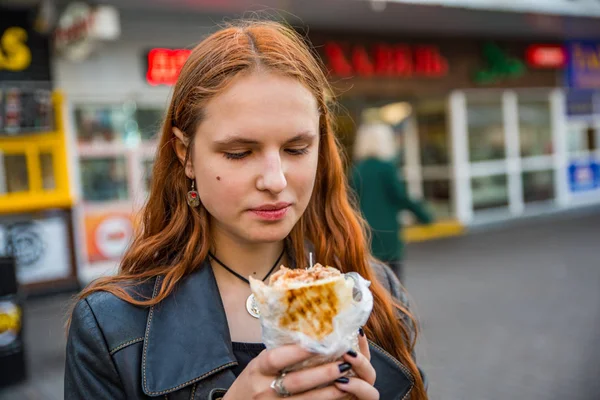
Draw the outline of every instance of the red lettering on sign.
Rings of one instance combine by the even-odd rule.
[[[360,75],[365,77],[369,77],[373,75],[374,71],[374,67],[365,48],[361,46],[357,46],[353,49],[352,56],[352,64],[356,72]]]
[[[446,75],[448,71],[448,64],[446,59],[441,56],[437,47],[433,46],[421,46],[416,48],[415,53],[415,69],[425,76],[434,77],[438,77]]]
[[[148,67],[146,77],[148,83],[152,85],[172,85],[176,83],[180,72],[191,51],[184,49],[159,49],[152,49],[148,54]]]
[[[394,68],[396,76],[405,77],[409,77],[413,76],[414,72],[414,67],[412,59],[412,52],[409,46],[399,45],[395,46],[394,55]]]
[[[333,74],[338,76],[345,77],[352,75],[353,71],[352,67],[346,58],[341,46],[337,43],[333,42],[328,42],[324,47],[325,52],[326,56],[329,61],[329,66],[332,70]]]
[[[412,53],[409,47],[400,45],[396,46],[392,46],[381,44],[379,44],[374,47],[375,75],[392,77],[395,76],[410,77],[413,73]]]
[[[562,45],[532,45],[527,48],[526,55],[526,59],[528,64],[533,67],[538,68],[560,69],[566,67],[567,59],[566,51]]]
[[[339,43],[331,41],[324,46],[327,65],[333,75],[344,77],[355,75],[362,77],[401,77],[405,78],[414,77],[442,77],[448,74],[449,65],[447,60],[440,52],[437,46],[420,46],[377,44],[370,48],[360,45],[354,45],[346,49]]]
[[[392,47],[384,44],[379,44],[374,47],[374,62],[375,74],[388,76],[394,74],[394,51]]]

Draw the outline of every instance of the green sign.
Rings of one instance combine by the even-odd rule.
[[[476,73],[474,79],[476,83],[484,85],[485,84],[495,84],[507,79],[515,79],[523,76],[526,71],[525,64],[520,60],[509,55],[494,43],[485,43],[483,50],[483,55],[486,63],[486,67]]]

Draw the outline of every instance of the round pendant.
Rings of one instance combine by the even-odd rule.
[[[255,318],[259,318],[260,316],[260,311],[258,307],[258,304],[254,295],[255,294],[251,294],[247,299],[246,303],[246,307],[248,312],[251,316]]]

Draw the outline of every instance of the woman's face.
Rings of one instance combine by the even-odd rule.
[[[262,243],[282,240],[288,235],[305,210],[311,197],[317,171],[319,140],[319,114],[316,100],[310,91],[295,79],[271,73],[253,73],[236,78],[226,91],[212,99],[207,103],[205,118],[196,131],[191,155],[192,165],[185,170],[188,176],[195,179],[201,201],[212,217],[213,235],[227,235],[231,239],[248,243]]]

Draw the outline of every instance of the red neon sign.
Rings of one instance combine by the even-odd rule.
[[[417,45],[419,46],[377,44],[369,48],[361,45],[351,46],[348,52],[340,43],[331,41],[325,44],[324,48],[327,65],[334,75],[345,77],[356,75],[363,77],[401,77],[405,78],[416,77],[423,77],[436,78],[445,76],[448,72],[448,61],[441,53],[437,46],[427,45]]]
[[[175,85],[182,67],[190,54],[191,50],[181,49],[171,49],[157,48],[149,51],[147,58],[148,66],[146,75],[146,79],[149,84],[154,86],[159,85]]]
[[[526,51],[526,60],[529,65],[536,68],[545,68],[554,69],[565,68],[567,61],[567,57],[565,49],[562,45],[540,45],[538,44],[529,46]]]

